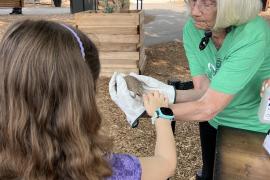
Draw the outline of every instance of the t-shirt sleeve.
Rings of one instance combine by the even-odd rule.
[[[113,154],[109,156],[109,161],[111,165],[113,173],[114,174],[110,177],[106,179],[109,180],[128,180],[126,179],[133,180],[140,180],[141,178],[141,172],[142,174],[141,166],[140,162],[138,158],[134,156],[126,154]]]
[[[183,43],[187,59],[188,59],[189,66],[191,74],[193,77],[198,75],[205,74],[203,67],[200,65],[199,60],[196,54],[196,53],[198,50],[199,42],[196,42],[196,38],[193,36],[199,32],[195,32],[195,28],[191,18],[189,19],[185,25],[183,29]]]
[[[217,73],[213,78],[210,87],[215,90],[228,94],[235,94],[241,90],[254,76],[262,64],[265,58],[266,46],[266,41],[263,33],[246,32],[244,31],[241,35],[239,35],[237,43],[234,46],[232,52],[230,52],[228,57],[224,61],[221,67]]]

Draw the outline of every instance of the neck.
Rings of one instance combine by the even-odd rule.
[[[222,45],[223,42],[225,38],[227,33],[226,33],[225,29],[224,29],[217,31],[213,31],[212,34],[212,40],[216,48],[219,49]]]

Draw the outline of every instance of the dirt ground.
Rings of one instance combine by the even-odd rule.
[[[130,127],[125,119],[125,115],[121,111],[111,100],[108,91],[108,86],[109,78],[100,78],[98,85],[97,103],[103,118],[103,131],[114,139],[114,152],[129,153],[139,156],[148,156],[153,155],[154,151],[155,137],[155,133],[153,125],[151,125],[150,120],[146,118],[141,119],[138,127],[133,129]],[[179,79],[183,81],[187,81],[190,80],[189,70],[182,44],[178,42],[171,42],[169,43],[160,44],[146,48],[147,62],[144,74],[151,76],[165,82],[169,79]],[[201,166],[200,145],[198,131],[198,123],[182,122],[176,122],[176,132],[175,137],[177,149],[178,164],[176,173],[172,180],[187,180],[194,176],[195,171]],[[31,16],[16,16],[4,15],[0,17],[0,39],[8,24],[22,18],[41,18],[41,17]],[[73,15],[55,15],[51,16],[43,16],[42,18],[65,22],[73,24]],[[50,0],[41,0],[41,4],[35,6],[50,6]],[[270,15],[269,11],[263,14],[270,22]],[[147,21],[146,23],[154,19],[152,17],[146,17]],[[64,6],[68,6],[68,1],[64,0]],[[30,4],[25,6],[34,6]]]

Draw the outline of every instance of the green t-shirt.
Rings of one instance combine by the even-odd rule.
[[[261,124],[257,114],[260,101],[260,89],[265,78],[270,77],[270,28],[268,23],[259,16],[253,20],[245,24],[236,27],[232,27],[230,32],[226,36],[221,47],[218,51],[211,40],[205,49],[201,51],[199,49],[199,44],[203,36],[204,38],[204,31],[199,30],[195,27],[192,19],[188,20],[184,28],[184,32],[183,36],[184,46],[189,63],[191,74],[192,76],[205,75],[211,80],[210,88],[218,92],[234,95],[233,99],[228,106],[213,119],[209,122],[213,127],[217,128],[218,125],[222,125],[259,132],[266,132],[270,129],[270,125]]]

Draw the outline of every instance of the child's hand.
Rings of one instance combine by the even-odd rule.
[[[264,91],[265,91],[268,86],[269,88],[270,83],[270,79],[266,79],[263,83],[261,89],[260,96],[262,97],[264,93]]]
[[[143,99],[145,108],[149,116],[153,116],[155,111],[160,107],[168,107],[168,99],[162,94],[157,91],[151,91],[153,92],[149,92],[143,95]]]

